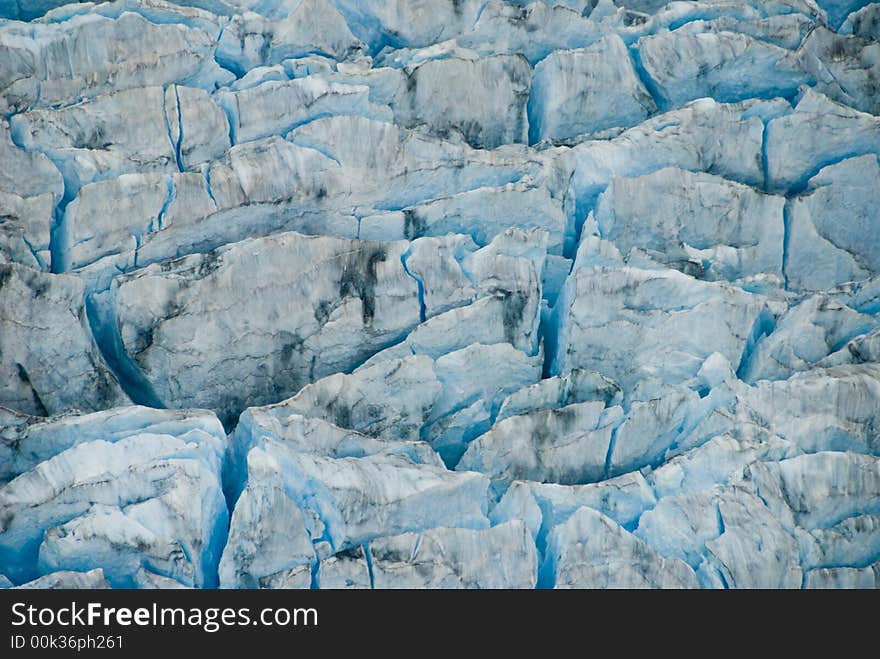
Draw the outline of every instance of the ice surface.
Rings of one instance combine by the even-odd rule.
[[[85,309],[83,283],[75,277],[49,274],[15,264],[0,264],[0,335],[2,335],[0,405],[31,414],[41,415],[56,414],[75,409],[90,411],[102,409],[129,402],[117,380],[102,359],[90,331]]]
[[[791,517],[798,526],[808,529],[826,528],[858,514],[872,514],[880,511],[880,459],[874,456],[848,452],[824,451],[799,456],[778,462],[769,462],[756,465],[750,475],[757,491],[768,506],[781,519]]]
[[[744,380],[751,383],[764,379],[783,380],[799,371],[806,371],[818,364],[827,362],[826,357],[841,350],[848,350],[848,343],[876,328],[877,321],[870,315],[862,314],[839,302],[823,295],[817,295],[808,298],[789,310],[776,324],[769,336],[759,341],[740,373]]]
[[[515,390],[540,378],[540,362],[506,344],[485,345],[477,343],[441,356],[434,360],[425,355],[413,355],[404,358],[383,360],[363,367],[350,375],[332,375],[305,387],[292,399],[264,408],[260,412],[282,420],[294,413],[317,417],[370,436],[410,440],[421,439],[427,441],[448,464],[456,464],[469,442],[491,426],[504,399]],[[247,411],[243,417],[247,424],[250,418]]]
[[[583,16],[583,2],[511,2],[499,0],[489,0],[482,8],[477,20],[470,29],[457,37],[458,43],[483,55],[500,52],[511,53],[522,53],[534,65],[555,51],[562,49],[574,49],[590,45],[605,33],[606,27],[598,16]],[[613,22],[616,14],[607,22]]]
[[[845,105],[837,103],[811,88],[805,88],[791,113],[773,118],[768,122],[765,147],[767,181],[771,189],[780,190],[792,189],[796,191],[806,187],[809,180],[825,167],[854,156],[880,153],[880,117],[860,112]]]
[[[606,406],[621,402],[621,390],[617,384],[597,372],[575,369],[566,375],[546,378],[535,384],[516,391],[504,400],[496,420],[500,421],[505,418],[538,410],[560,408],[573,404],[597,400],[603,402]]]
[[[53,572],[18,586],[18,588],[26,589],[107,589],[111,587],[105,578],[101,567],[86,572],[66,571]]]
[[[334,0],[335,6],[341,11],[353,33],[368,43],[372,50],[379,51],[386,43],[395,47],[410,46],[424,46],[444,40],[463,31],[466,26],[472,25],[479,13],[482,3],[477,0],[438,0],[429,7],[419,0]]]
[[[814,589],[875,589],[880,588],[880,565],[875,564],[862,568],[826,568],[809,571],[806,575],[805,582],[805,588]]]
[[[225,68],[239,75],[260,66],[279,64],[287,59],[322,53],[339,60],[354,58],[364,51],[365,45],[352,34],[344,18],[329,0],[303,0],[289,15],[274,21],[257,13],[246,11],[233,16],[219,37],[215,57]]]
[[[348,589],[353,588],[399,589],[434,588],[530,589],[535,587],[537,576],[537,554],[534,543],[524,524],[517,519],[488,529],[437,528],[374,539],[369,543],[336,554],[320,562],[317,574],[317,583],[320,588]]]
[[[840,34],[851,34],[876,40],[880,26],[878,22],[878,14],[880,10],[876,3],[872,3],[858,10],[851,13],[843,23],[838,31]]]
[[[622,253],[633,259],[650,259],[703,279],[737,281],[779,286],[781,282],[784,233],[783,213],[785,198],[764,194],[752,188],[713,175],[674,168],[665,168],[645,175],[631,178],[615,177],[599,198],[595,215],[600,235],[615,244]]]
[[[600,479],[604,473],[606,457],[613,430],[622,415],[620,408],[615,407],[605,410],[604,402],[595,401],[575,404],[553,410],[541,410],[506,418],[471,444],[458,464],[457,469],[480,471],[489,475],[493,481],[493,488],[498,495],[502,494],[513,480],[527,480],[568,484],[592,482]]]
[[[565,522],[556,527],[551,534],[548,543],[547,564],[541,567],[552,574],[552,586],[558,588],[697,588],[697,580],[692,570],[681,560],[662,558],[643,542],[597,511],[583,506]]]
[[[817,0],[818,6],[826,12],[829,23],[834,27],[838,27],[849,14],[869,4],[869,0]]]
[[[594,369],[613,378],[627,394],[642,399],[657,397],[664,386],[693,382],[704,359],[714,352],[720,353],[731,363],[738,364],[753,328],[766,304],[761,296],[721,283],[700,281],[678,271],[585,265],[575,268],[557,305],[559,332],[553,372],[563,374],[574,368]]]
[[[328,589],[370,589],[372,585],[369,566],[367,560],[364,545],[340,552],[321,561],[318,567],[316,582],[319,588]]]
[[[156,24],[133,12],[123,12],[116,19],[94,14],[84,14],[58,23],[25,25],[11,22],[0,25],[0,39],[5,51],[3,76],[0,80],[0,107],[5,113],[62,104],[114,91],[146,86],[182,83],[209,88],[230,82],[234,77],[215,63],[213,53],[217,44],[213,33],[181,23]]]
[[[522,521],[513,521],[485,530],[455,529],[431,529],[418,534],[413,533],[374,540],[369,544],[374,588],[534,588],[537,577],[537,556],[532,539]]]
[[[687,27],[644,37],[637,42],[640,61],[653,87],[661,100],[661,107],[675,107],[693,99],[711,97],[724,102],[734,102],[753,97],[767,98],[792,96],[798,87],[811,79],[802,69],[794,53],[783,48],[756,39],[746,34],[722,31],[695,33]]]
[[[160,410],[138,406],[127,406],[86,414],[70,414],[46,418],[20,415],[16,417],[3,420],[3,443],[0,447],[2,462],[0,469],[0,481],[7,481],[31,469],[40,463],[76,445],[100,439],[111,443],[141,433],[184,435],[193,430],[199,430],[214,436],[222,443],[224,439],[223,429],[213,412],[201,410]]]
[[[521,55],[495,55],[475,61],[455,58],[428,61],[415,68],[406,79],[407,91],[397,115],[402,123],[409,126],[424,122],[431,133],[443,136],[454,130],[474,147],[491,148],[515,142],[526,142],[528,135],[528,119],[526,111],[532,71],[527,60]]]
[[[875,243],[877,217],[875,211],[880,195],[880,166],[876,155],[872,154],[842,161],[824,168],[807,182],[811,190],[790,201],[787,209],[789,230],[787,256],[785,272],[789,287],[810,290],[829,290],[846,283],[868,278],[880,271],[880,262],[877,257],[878,247]]]
[[[486,245],[496,236],[512,225],[524,228],[542,228],[548,232],[548,250],[557,253],[561,252],[565,236],[566,220],[560,199],[554,199],[547,189],[527,182],[519,181],[501,186],[483,187],[447,196],[442,196],[424,203],[411,205],[399,211],[389,211],[361,218],[359,237],[363,239],[411,239],[424,236],[440,236],[450,232],[468,234],[480,245]]]
[[[118,0],[64,4],[66,0],[0,1],[0,587],[172,588],[549,588],[554,587],[877,588],[880,577],[880,231],[880,5],[863,0]]]
[[[761,185],[764,181],[762,162],[763,126],[762,113],[779,113],[788,103],[751,101],[735,104],[722,104],[710,99],[700,99],[663,114],[655,116],[609,140],[590,140],[578,144],[560,158],[572,169],[571,186],[577,204],[575,214],[582,219],[595,203],[596,198],[615,176],[636,176],[671,166],[696,171],[707,171],[748,185]]]
[[[441,466],[418,464],[401,455],[369,455],[364,457],[326,458],[299,452],[289,445],[270,438],[263,438],[259,445],[251,449],[247,457],[247,485],[236,502],[231,521],[229,538],[220,565],[221,586],[254,586],[258,579],[359,545],[377,537],[453,524],[476,529],[487,526],[485,493],[489,481],[481,474],[450,472]]]
[[[245,241],[211,252],[151,266],[114,281],[113,288],[96,296],[103,331],[116,335],[113,358],[134,370],[142,395],[163,401],[222,410],[221,418],[230,423],[245,406],[273,402],[330,373],[352,370],[373,353],[401,339],[427,317],[468,303],[478,296],[454,250],[442,247],[456,238],[428,239],[433,249],[418,251],[419,241],[379,243],[285,233],[262,239]],[[497,282],[493,295],[509,296],[501,308],[506,340],[514,341],[520,324],[533,328],[537,313],[537,300],[511,290],[515,285]],[[535,272],[529,259],[507,256],[505,262],[512,278]],[[170,363],[183,364],[189,366],[171,381],[166,376]],[[201,352],[192,352],[192,337],[199,333]],[[233,362],[228,359],[236,351],[240,358]]]
[[[16,147],[13,141],[8,122],[0,118],[0,158],[5,165],[0,170],[0,212],[4,220],[0,223],[0,263],[13,262],[44,270],[49,270],[52,258],[50,252],[50,231],[55,204],[63,194],[63,181],[61,175],[48,158],[44,154],[27,152]]]
[[[634,535],[643,539],[662,556],[683,560],[696,570],[703,585],[710,585],[716,580],[730,588],[796,588],[801,586],[801,572],[798,562],[798,543],[757,496],[737,488],[718,487],[697,492],[675,495],[663,499],[640,519]]]
[[[204,90],[189,90],[183,94],[187,108],[192,108],[193,114],[184,109],[184,103],[178,100],[177,87],[139,87],[122,91],[112,92],[57,109],[37,109],[15,115],[10,122],[13,138],[26,149],[46,154],[59,169],[64,177],[66,199],[72,199],[81,187],[91,182],[134,172],[161,172],[170,173],[190,168],[223,154],[230,144],[225,116]],[[134,112],[140,117],[135,125],[127,119]],[[171,120],[177,125],[176,135],[170,124]]]
[[[877,97],[877,77],[880,72],[880,45],[874,40],[865,39],[859,36],[846,36],[835,33],[823,27],[811,31],[804,41],[800,53],[805,69],[809,71],[816,82],[816,88],[835,100],[845,103],[859,110],[876,114],[880,109],[880,101]]]
[[[369,88],[361,85],[347,85],[325,81],[311,76],[299,79],[279,81],[271,81],[239,91],[231,92],[220,91],[215,98],[234,120],[230,128],[235,144],[277,134],[284,134],[296,126],[308,123],[316,118],[329,115],[340,116],[351,114],[385,121],[392,117],[387,107],[371,104],[369,98]]]
[[[629,127],[642,121],[656,110],[654,100],[639,80],[631,64],[625,44],[616,34],[604,38],[585,48],[571,51],[557,50],[536,65],[529,102],[529,139],[533,143],[546,139],[552,140],[565,139],[614,127]]]
[[[227,513],[220,485],[221,438],[195,428],[179,435],[137,432],[113,442],[97,439],[80,443],[44,461],[0,488],[0,500],[4,514],[0,537],[0,556],[8,576],[18,583],[57,570],[61,564],[81,571],[101,567],[111,584],[130,588],[135,574],[141,566],[189,585],[210,586],[216,583],[216,567],[226,525]]]
[[[492,520],[496,523],[509,519],[524,519],[540,547],[544,547],[550,530],[566,520],[580,508],[586,507],[600,512],[626,528],[632,528],[641,515],[656,504],[656,498],[651,486],[640,472],[632,472],[625,475],[604,480],[597,483],[582,485],[543,484],[525,481],[514,481],[492,513]]]
[[[795,442],[805,450],[816,451],[825,449],[854,451],[862,453],[878,454],[877,436],[874,429],[878,408],[876,404],[880,375],[876,364],[866,364],[850,367],[817,368],[797,374],[786,380],[772,382],[759,382],[756,387],[742,387],[737,398],[737,416],[745,420],[756,421],[780,436]]]

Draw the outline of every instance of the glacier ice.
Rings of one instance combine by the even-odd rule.
[[[820,568],[807,573],[805,581],[805,588],[812,589],[875,589],[880,588],[880,565],[875,564],[862,568]]]
[[[6,574],[15,580],[25,580],[57,571],[60,564],[80,570],[103,568],[108,581],[115,586],[130,587],[137,569],[144,567],[189,585],[210,586],[216,584],[216,568],[228,516],[220,481],[220,462],[224,437],[194,428],[178,435],[136,431],[112,442],[99,438],[79,443],[42,462],[0,487],[3,521],[0,531],[0,558],[7,567]]]
[[[848,518],[831,527],[812,530],[802,541],[802,546],[807,546],[808,564],[814,569],[838,565],[863,565],[871,562],[877,552],[880,541],[880,532],[878,515],[860,515]]]
[[[220,584],[227,587],[254,587],[260,579],[358,545],[377,537],[453,524],[477,529],[489,526],[484,510],[488,480],[482,474],[451,472],[435,464],[414,463],[407,456],[374,454],[361,457],[330,458],[300,452],[288,444],[269,438],[264,439],[247,453],[247,482],[233,509],[228,540],[220,564]]]
[[[527,102],[530,96],[531,67],[523,55],[494,55],[475,61],[457,58],[430,60],[416,67],[405,79],[406,91],[396,114],[404,125],[426,124],[430,133],[441,136],[457,131],[471,146],[489,148],[511,143],[528,141]]]
[[[791,112],[771,118],[767,123],[765,150],[767,184],[770,189],[800,191],[806,187],[810,179],[826,167],[847,158],[862,155],[880,153],[880,117],[864,113],[832,100],[811,88],[807,87],[802,89],[800,97]]]
[[[23,589],[106,589],[111,587],[104,576],[101,567],[84,572],[80,572],[67,570],[50,573],[16,587]]]
[[[807,298],[787,311],[775,324],[770,334],[759,341],[740,371],[741,378],[750,384],[760,380],[783,380],[800,371],[807,371],[815,365],[824,365],[841,350],[847,350],[851,342],[875,329],[876,321],[872,316],[860,313],[840,302],[824,295],[816,295]]]
[[[299,414],[319,418],[370,436],[409,440],[421,439],[428,442],[448,464],[456,464],[470,441],[491,426],[505,397],[523,385],[535,382],[540,376],[540,361],[503,343],[489,345],[475,344],[447,353],[434,360],[425,355],[414,355],[398,359],[387,359],[371,365],[365,365],[350,375],[331,375],[303,388],[297,395],[283,402],[263,408],[261,412],[276,419],[287,419]]]
[[[320,588],[348,589],[479,588],[534,588],[537,580],[537,554],[533,540],[522,521],[515,520],[486,529],[446,528],[442,527],[378,538],[362,545],[336,554],[319,562],[316,581]]]
[[[539,483],[532,481],[514,481],[492,512],[491,519],[496,524],[512,519],[523,519],[541,549],[545,548],[549,531],[568,519],[578,510],[584,507],[600,512],[625,528],[633,528],[643,513],[656,505],[657,499],[651,485],[639,471],[585,485],[562,485],[554,483]]]
[[[653,466],[662,460],[668,450],[676,444],[680,436],[686,434],[694,424],[693,418],[705,414],[702,408],[708,401],[699,397],[698,393],[690,389],[683,389],[646,401],[636,401],[632,403],[626,418],[616,430],[613,445],[609,446],[607,464],[609,474],[620,474],[636,470],[649,465]]]
[[[737,33],[792,51],[797,50],[806,35],[815,28],[815,17],[809,16],[809,7],[805,6],[799,11],[792,11],[792,3],[778,3],[775,7],[766,2],[760,3],[760,8],[749,8],[733,3],[670,3],[644,24],[650,29],[634,30],[633,37],[662,33],[662,28],[673,29],[681,35],[688,33],[695,35],[714,33],[729,33],[726,38],[736,38]],[[788,73],[794,73],[790,66]],[[765,54],[773,50],[763,50]],[[759,3],[750,3],[754,6]]]
[[[792,96],[799,86],[811,80],[798,64],[795,54],[781,47],[758,40],[746,34],[724,31],[692,32],[685,27],[644,37],[637,42],[640,62],[661,101],[661,107],[675,107],[693,99],[711,97],[727,102],[734,102],[753,97],[767,98]]]
[[[841,348],[823,359],[818,363],[823,366],[831,366],[845,364],[855,364],[876,362],[878,353],[880,349],[880,330],[874,328],[871,332],[854,337]]]
[[[472,24],[479,14],[482,3],[477,0],[438,0],[429,7],[419,0],[334,0],[335,5],[343,15],[351,31],[370,46],[371,50],[377,51],[386,44],[396,47],[426,46],[444,40],[463,31],[465,27]]]
[[[643,515],[634,534],[667,559],[678,559],[693,567],[702,585],[710,585],[718,581],[728,587],[745,588],[800,588],[802,576],[798,562],[799,546],[794,537],[756,495],[742,488],[719,486],[696,492],[679,494],[660,499],[657,506]]]
[[[52,258],[50,250],[51,234],[50,230],[54,208],[53,196],[50,192],[31,197],[23,197],[16,194],[0,190],[0,206],[4,213],[4,221],[0,227],[0,263],[16,263],[42,270],[48,270],[51,266]]]
[[[0,588],[875,588],[880,586],[880,215],[880,5],[863,0],[271,0],[120,0],[66,4],[67,0],[0,1]]]
[[[611,242],[630,259],[655,261],[702,279],[736,281],[741,279],[745,284],[780,286],[784,240],[784,197],[765,194],[758,190],[717,176],[669,167],[636,177],[615,177],[598,198],[595,217],[600,235]]]
[[[158,24],[135,12],[124,12],[114,19],[97,14],[85,14],[52,24],[35,23],[30,26],[12,22],[0,24],[0,37],[5,53],[0,107],[5,112],[57,105],[114,91],[179,82],[210,89],[235,79],[215,62],[214,53],[217,43],[213,35],[204,29],[187,26],[185,22]]]
[[[816,4],[826,13],[830,25],[837,28],[849,14],[869,4],[869,0],[817,0]]]
[[[785,439],[792,441],[806,450],[814,451],[828,449],[874,454],[878,453],[877,435],[874,430],[878,409],[876,402],[880,377],[876,364],[863,364],[849,368],[843,367],[817,368],[797,374],[786,380],[758,382],[755,387],[743,387],[737,394],[736,417],[754,422]]]
[[[878,22],[878,13],[880,9],[875,2],[849,14],[838,30],[839,34],[852,34],[863,37],[876,39],[880,25]]]
[[[741,183],[756,186],[764,184],[764,169],[762,162],[764,139],[763,115],[776,115],[790,106],[782,100],[764,101],[749,100],[736,104],[724,104],[710,98],[693,101],[679,108],[654,116],[610,139],[596,139],[578,143],[560,156],[560,165],[570,171],[570,184],[576,218],[582,220],[594,205],[598,196],[616,176],[637,176],[670,166],[716,174]]]
[[[569,51],[556,50],[536,65],[529,102],[529,142],[566,139],[615,127],[628,127],[644,120],[656,110],[655,102],[634,71],[625,45],[618,35],[609,35],[582,49]]]
[[[581,507],[567,520],[554,528],[549,537],[545,565],[541,567],[552,574],[552,586],[558,588],[696,588],[697,580],[693,571],[682,560],[661,557],[642,541],[599,512],[587,507]]]
[[[366,239],[416,238],[426,236],[441,236],[449,232],[469,234],[478,245],[485,245],[512,225],[524,228],[542,228],[548,233],[548,252],[561,253],[565,240],[566,220],[561,199],[553,197],[547,189],[524,180],[498,186],[485,186],[436,198],[426,202],[409,205],[401,210],[387,211],[362,217],[359,224],[359,238]]]
[[[184,435],[192,431],[199,431],[221,439],[225,436],[222,427],[214,414],[203,410],[160,410],[139,406],[126,406],[90,413],[71,413],[48,418],[18,414],[10,414],[3,421],[2,467],[0,467],[0,481],[7,481],[34,468],[40,463],[68,449],[83,443],[98,440],[114,442],[139,433]]]
[[[738,364],[754,327],[764,312],[766,303],[762,296],[722,283],[700,281],[678,271],[669,269],[648,269],[584,264],[581,268],[576,265],[555,308],[559,328],[553,372],[563,373],[575,368],[599,370],[620,384],[625,394],[642,400],[657,397],[664,386],[694,383],[703,361],[713,353],[720,352],[731,364]]]
[[[344,18],[329,0],[303,0],[288,14],[278,21],[248,10],[233,15],[220,34],[214,57],[225,68],[241,77],[242,73],[250,71],[257,67],[282,63],[286,60],[318,53],[323,53],[337,60],[355,59],[364,53],[367,46],[352,34]]]
[[[359,193],[352,200],[377,210],[401,210],[425,201],[486,187],[498,187],[528,178],[545,184],[550,195],[559,199],[565,192],[564,171],[549,157],[517,145],[506,145],[494,150],[476,149],[460,141],[443,140],[419,130],[408,130],[396,124],[358,116],[323,117],[294,129],[286,138],[293,143],[320,151],[340,164],[346,171],[346,184]],[[377,170],[383,173],[383,179],[375,179]]]
[[[837,451],[821,451],[816,453],[809,453],[777,462],[760,463],[754,467],[749,475],[754,488],[778,519],[791,520],[800,527],[810,530],[831,526],[858,514],[876,513],[880,508],[880,501],[876,496],[880,474],[880,459],[872,455]]]
[[[596,10],[584,17],[583,2],[566,3],[561,1],[547,2],[509,2],[501,0],[490,0],[484,3],[477,19],[469,30],[456,37],[458,43],[481,55],[496,53],[522,53],[533,66],[555,51],[562,49],[573,49],[589,46],[606,32],[605,22],[614,22],[618,15],[617,11],[607,20],[601,20]]]
[[[0,224],[0,263],[18,263],[46,271],[51,268],[52,258],[50,249],[52,216],[56,205],[64,193],[63,180],[60,173],[45,155],[18,149],[13,140],[8,121],[0,118],[0,158],[5,165],[0,170],[0,213],[2,217]]]
[[[745,468],[758,461],[775,461],[796,455],[800,452],[794,443],[767,432],[760,432],[757,438],[737,437],[735,431],[717,435],[693,449],[680,452],[649,474],[651,492],[661,499],[677,493],[687,493],[703,491],[716,485],[727,485],[738,481],[743,477]]]
[[[372,104],[369,99],[369,88],[362,85],[347,85],[309,76],[302,78],[279,81],[269,80],[257,86],[237,91],[220,91],[215,96],[216,101],[233,120],[229,129],[235,144],[278,134],[284,134],[299,125],[305,124],[321,116],[344,116],[350,114],[380,120],[391,120],[391,114],[387,107]]]
[[[810,290],[829,290],[846,283],[869,278],[877,273],[880,265],[876,258],[875,233],[871,228],[876,216],[875,211],[880,195],[880,169],[876,153],[841,161],[823,168],[808,181],[809,188],[804,194],[791,200],[787,208],[789,228],[788,243],[788,258],[784,268],[789,287]]]
[[[63,175],[65,199],[71,200],[81,187],[92,182],[134,172],[160,172],[171,173],[193,167],[206,160],[220,156],[230,146],[225,116],[204,90],[184,88],[190,110],[184,110],[178,99],[177,87],[173,86],[164,91],[162,87],[142,87],[105,94],[57,109],[37,109],[14,115],[10,123],[13,139],[27,150],[45,153]],[[133,125],[126,119],[130,113],[139,113],[142,119]],[[183,121],[184,114],[191,123],[188,131]]]
[[[816,81],[816,88],[833,99],[843,102],[859,110],[876,113],[880,110],[880,102],[877,97],[877,77],[880,72],[880,44],[874,41],[855,36],[837,34],[823,27],[819,27],[810,32],[803,42],[801,49],[801,56],[804,67]]]
[[[532,539],[523,523],[517,520],[482,530],[440,528],[374,540],[369,544],[374,588],[534,588],[537,577],[537,554]]]
[[[226,420],[250,404],[266,403],[289,395],[310,380],[336,371],[351,369],[371,353],[393,342],[420,321],[416,281],[407,274],[404,259],[407,243],[371,243],[289,233],[235,244],[210,253],[190,256],[166,265],[155,264],[114,282],[113,287],[95,297],[108,332],[118,332],[118,360],[126,360],[156,399],[191,400],[191,407],[204,406],[223,410]],[[256,269],[264,276],[251,282],[251,288],[239,288],[239,304],[227,297],[225,320],[214,305],[211,290],[225,290],[234,281],[247,278]],[[224,348],[215,358],[226,359],[240,344],[236,376],[218,369],[207,357],[213,346]],[[180,380],[166,380],[168,359],[179,363],[183,358],[190,361]],[[194,332],[202,332],[203,355],[190,352]],[[444,292],[453,305],[463,303],[456,288]],[[278,361],[266,363],[260,355],[274,352]],[[242,378],[249,380],[247,398],[243,397]],[[266,305],[276,306],[271,318],[264,313]],[[251,313],[244,311],[242,304],[254,307]],[[290,263],[301,264],[296,270],[288,267]],[[452,256],[452,268],[459,265]],[[303,303],[307,294],[312,303]],[[284,317],[282,327],[275,323]]]
[[[606,410],[602,401],[592,401],[550,410],[540,410],[506,418],[472,442],[456,468],[484,472],[492,478],[494,490],[501,495],[512,480],[531,480],[540,482],[581,483],[599,480],[603,474],[612,433],[622,414],[620,407],[613,407]]]
[[[575,369],[566,375],[549,377],[510,394],[503,402],[495,421],[533,411],[566,407],[571,404],[593,401],[603,401],[606,406],[621,402],[622,394],[619,385],[597,372],[579,369]]]
[[[90,329],[85,307],[83,282],[74,276],[56,276],[17,264],[0,264],[0,329],[2,333],[0,405],[34,415],[50,415],[77,409],[93,411],[129,402],[118,381],[102,358]]]
[[[351,549],[342,551],[321,561],[317,567],[316,583],[319,588],[328,589],[370,589],[372,585],[365,549],[366,545],[361,545]]]

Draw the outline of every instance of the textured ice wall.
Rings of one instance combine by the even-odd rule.
[[[565,0],[268,0],[131,0],[67,4],[53,0],[0,1],[0,584],[27,587],[507,588],[560,587],[877,587],[880,575],[880,4],[849,0]]]

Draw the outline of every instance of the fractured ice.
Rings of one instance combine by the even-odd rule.
[[[436,0],[125,0],[66,4],[66,0],[0,0],[0,588],[877,588],[880,577],[880,4],[861,0]]]

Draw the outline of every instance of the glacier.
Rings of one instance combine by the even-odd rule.
[[[324,589],[501,588],[880,588],[880,4],[864,0],[245,0],[0,0],[0,588],[279,588]]]

